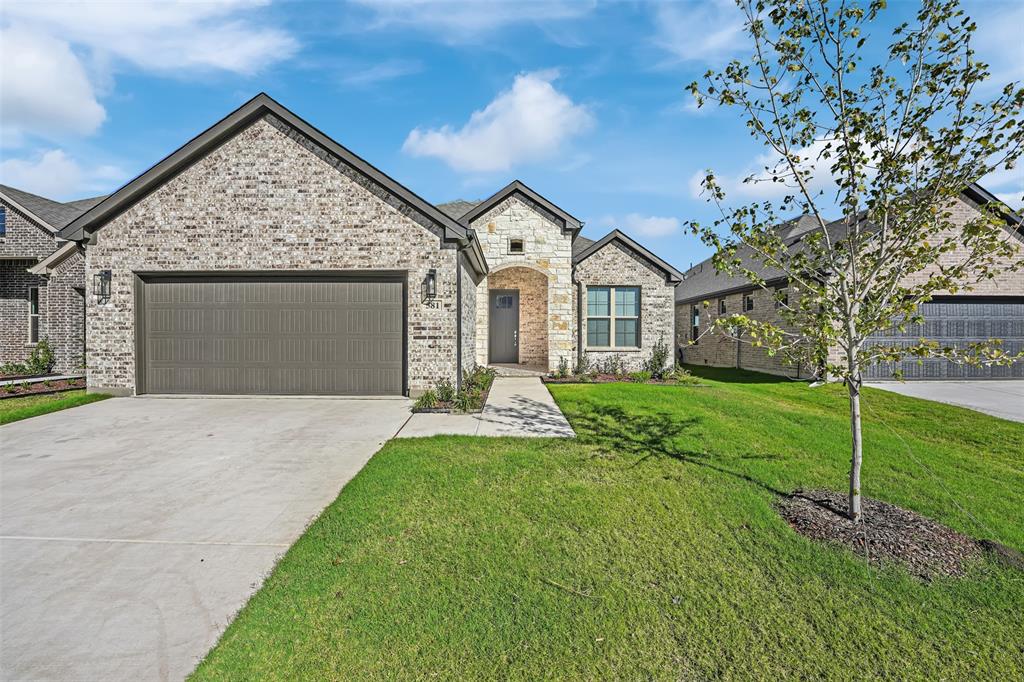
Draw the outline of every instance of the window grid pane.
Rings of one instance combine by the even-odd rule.
[[[593,318],[588,320],[587,331],[587,340],[588,346],[602,347],[606,347],[610,345],[610,319],[605,319]]]
[[[610,301],[608,288],[590,288],[587,293],[588,299],[588,316],[610,316]]]
[[[616,317],[638,317],[638,305],[639,293],[637,289],[633,288],[623,288],[615,290],[616,313]]]
[[[619,347],[637,346],[637,319],[616,319],[615,324],[615,345]]]

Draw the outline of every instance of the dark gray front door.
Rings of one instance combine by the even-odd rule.
[[[157,279],[142,284],[140,368],[143,393],[214,394],[366,395],[402,394],[403,388],[403,282],[266,276],[262,277]]]
[[[925,321],[920,325],[908,326],[905,331],[890,329],[868,339],[868,344],[911,346],[917,344],[920,338],[936,340],[943,345],[962,347],[973,341],[1002,340],[1002,348],[1011,355],[1024,351],[1024,303],[1017,301],[946,297],[922,304],[919,310]],[[900,361],[899,366],[906,380],[947,379],[1024,379],[1024,361],[1007,367],[973,367],[936,358],[925,359],[919,363],[917,359],[910,358]],[[895,363],[884,363],[865,370],[865,378],[890,379],[896,367]]]
[[[518,342],[519,324],[519,292],[515,290],[491,290],[490,294],[489,361],[493,363],[519,363],[519,346]]]

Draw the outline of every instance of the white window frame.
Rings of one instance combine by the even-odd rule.
[[[28,306],[28,344],[35,344],[39,342],[40,336],[41,317],[39,312],[41,308],[40,286],[30,286],[28,289],[28,296],[27,300]],[[33,307],[33,292],[35,292],[35,306],[36,312],[32,313]],[[33,318],[36,322],[35,329],[35,338],[33,338]]]
[[[586,345],[587,349],[604,350],[635,350],[641,348],[642,338],[642,323],[641,319],[642,303],[642,287],[638,285],[595,285],[587,287],[588,296],[584,303],[587,307],[586,314],[587,326]],[[615,293],[617,289],[622,290],[628,289],[636,290],[636,316],[617,316],[615,309]],[[636,320],[635,345],[621,346],[615,344],[616,328],[616,320]],[[605,346],[591,345],[589,341],[590,320],[609,320],[609,345]],[[608,315],[598,315],[590,316],[589,311],[589,291],[603,289],[608,290]]]

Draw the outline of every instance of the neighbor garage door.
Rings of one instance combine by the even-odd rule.
[[[141,341],[139,351],[140,392],[161,394],[383,395],[403,393],[403,283],[399,281],[274,277],[212,278],[149,279],[141,284],[140,309],[137,322]]]
[[[1019,353],[1024,347],[1024,303],[961,299],[949,299],[922,304],[920,311],[925,320],[922,325],[910,327],[904,332],[894,329],[871,338],[869,342],[888,344],[897,343],[905,346],[914,345],[920,338],[933,339],[945,345],[963,346],[971,341],[984,341],[995,338],[1003,339],[1003,348],[1010,353]],[[906,379],[976,379],[1024,378],[1024,362],[1019,362],[1009,367],[972,367],[953,363],[939,359],[924,359],[920,365],[915,359],[901,361],[900,366]],[[865,375],[869,378],[891,378],[895,367],[892,362],[872,367]]]

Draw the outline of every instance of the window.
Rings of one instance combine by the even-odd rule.
[[[40,323],[39,316],[39,287],[30,287],[28,290],[29,312],[29,343],[37,343],[39,340],[39,327]]]
[[[754,308],[754,303],[753,296],[749,294],[745,295],[743,300],[744,304],[743,306],[744,311],[752,311]]]
[[[696,344],[698,340],[700,327],[700,315],[698,306],[694,305],[691,309],[691,340]]]
[[[592,347],[638,347],[640,331],[639,322],[640,300],[640,287],[590,287],[587,292],[587,346]]]
[[[514,298],[512,295],[500,295],[495,297],[497,309],[509,309],[513,308]]]
[[[719,315],[726,315],[726,299],[723,298],[718,300],[718,309]]]
[[[775,308],[788,307],[788,292],[782,287],[775,287]]]
[[[525,252],[525,243],[523,239],[519,238],[514,238],[509,240],[509,254],[521,254]]]
[[[6,234],[6,209],[0,206],[0,238],[4,238]]]

